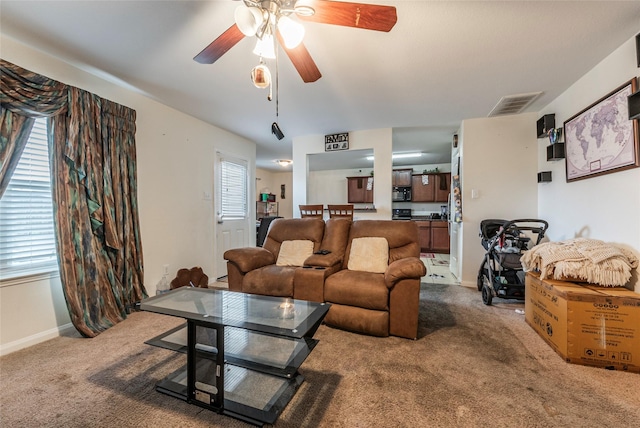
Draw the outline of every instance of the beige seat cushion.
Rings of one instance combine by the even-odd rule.
[[[375,273],[384,273],[388,267],[389,249],[388,241],[382,237],[364,237],[362,238],[356,238],[352,240],[347,268],[351,270]]]
[[[277,266],[303,266],[306,259],[313,254],[314,244],[312,240],[287,240],[282,242],[276,263]]]

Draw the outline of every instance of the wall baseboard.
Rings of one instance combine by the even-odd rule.
[[[0,357],[11,353],[60,336],[63,333],[67,331],[74,330],[75,328],[72,323],[68,323],[61,326],[44,331],[9,343],[0,345]]]
[[[464,287],[476,289],[477,288],[477,284],[475,282],[467,281],[461,281],[461,286],[465,286]]]

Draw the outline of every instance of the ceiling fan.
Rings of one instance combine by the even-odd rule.
[[[327,0],[243,0],[244,4],[236,8],[234,24],[194,57],[195,61],[204,64],[212,64],[245,37],[255,36],[259,39],[254,52],[261,57],[268,57],[274,46],[274,37],[278,40],[305,83],[317,81],[322,75],[302,41],[305,28],[289,16],[295,16],[304,21],[322,23],[387,32],[391,30],[397,21],[396,7]]]

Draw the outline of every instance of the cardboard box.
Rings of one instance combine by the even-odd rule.
[[[568,362],[572,363],[640,373],[640,295],[627,289],[598,287],[590,285],[551,280],[540,280],[538,273],[527,273],[525,284],[525,320],[552,348]]]

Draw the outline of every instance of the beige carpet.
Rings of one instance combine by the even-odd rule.
[[[545,344],[514,310],[523,306],[520,302],[495,300],[495,307],[484,306],[477,291],[455,285],[423,285],[421,296],[421,324],[419,340],[368,337],[321,326],[315,337],[321,341],[300,369],[307,379],[275,424],[280,427],[614,427],[630,426],[640,420],[640,375],[567,364]],[[93,339],[83,339],[76,335],[58,338],[0,358],[0,427],[242,427],[246,424],[156,392],[153,385],[182,364],[183,356],[142,344],[148,339],[180,323],[179,319],[142,312],[132,314],[127,320]]]

